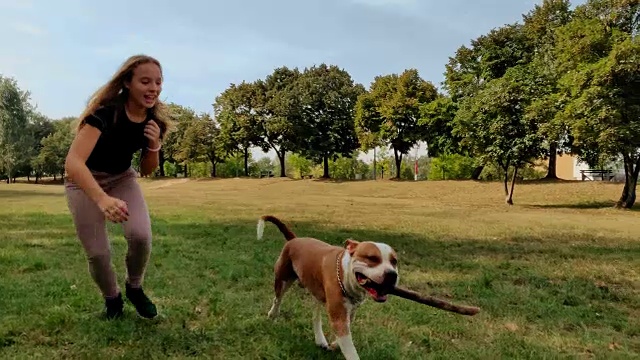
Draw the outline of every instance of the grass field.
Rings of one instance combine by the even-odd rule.
[[[341,359],[339,352],[329,354],[315,347],[311,324],[312,302],[301,288],[293,287],[283,302],[281,318],[271,322],[266,315],[271,304],[273,264],[284,241],[274,226],[268,224],[263,241],[256,240],[256,221],[261,214],[274,214],[289,223],[298,235],[313,236],[338,245],[348,237],[387,242],[398,250],[401,283],[412,289],[482,308],[476,317],[463,317],[391,296],[386,305],[367,301],[358,313],[353,329],[354,341],[362,359],[512,359],[591,358],[626,359],[640,356],[640,215],[637,211],[620,211],[609,208],[621,191],[621,184],[583,182],[517,184],[513,207],[504,206],[501,183],[449,182],[325,182],[270,179],[174,180],[141,180],[153,217],[154,247],[144,287],[157,303],[162,316],[152,322],[138,319],[128,303],[125,318],[111,323],[100,319],[103,304],[91,279],[67,210],[61,185],[0,184],[0,359],[67,358],[113,359],[117,358],[314,359]],[[110,225],[115,264],[123,287],[126,244],[117,225]],[[330,331],[324,318],[325,333]]]

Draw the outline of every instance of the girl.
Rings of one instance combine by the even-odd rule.
[[[151,230],[150,219],[146,203],[136,179],[137,175],[132,166],[132,157],[135,152],[142,150],[140,175],[148,175],[158,167],[161,143],[170,125],[165,106],[158,98],[162,87],[162,68],[157,60],[149,56],[137,55],[127,59],[109,81],[92,96],[86,109],[80,117],[75,138],[66,157],[65,168],[67,175],[65,179],[65,192],[77,235],[86,254],[90,273],[105,299],[106,318],[120,317],[123,312],[123,300],[111,262],[109,241],[107,237],[105,219],[122,224],[128,244],[126,259],[127,275],[125,283],[125,294],[141,317],[152,318],[157,315],[156,307],[143,291],[142,284],[151,248]]]

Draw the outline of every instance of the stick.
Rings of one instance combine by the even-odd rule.
[[[481,310],[477,307],[460,305],[453,304],[447,301],[435,298],[431,296],[422,295],[414,291],[398,287],[396,287],[389,293],[409,300],[410,300],[444,310],[470,316],[477,314]]]

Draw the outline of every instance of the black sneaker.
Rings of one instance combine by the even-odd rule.
[[[125,283],[126,293],[126,297],[129,299],[136,309],[137,313],[141,316],[145,318],[153,318],[157,315],[157,311],[156,307],[153,303],[145,294],[142,288],[133,288],[127,283]]]
[[[120,318],[123,314],[123,307],[124,303],[120,292],[116,297],[112,298],[106,298],[105,301],[106,313],[105,315],[107,319],[113,319]]]

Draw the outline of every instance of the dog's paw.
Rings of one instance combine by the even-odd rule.
[[[323,349],[323,350],[331,352],[336,351],[334,350],[338,349],[338,345],[337,341],[335,341],[330,344],[325,343],[323,344],[319,344],[317,345]]]
[[[278,317],[280,311],[272,309],[270,311],[269,309],[268,315],[267,313],[268,318],[273,320],[274,319]]]

